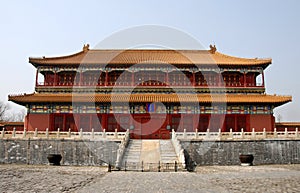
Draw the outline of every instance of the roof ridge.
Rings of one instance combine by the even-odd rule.
[[[29,57],[29,63],[31,60],[35,60],[38,59],[36,60],[45,59],[61,59],[68,58],[74,56],[80,55],[81,54],[86,53],[88,52],[81,51],[73,54],[61,56],[48,57],[44,56],[40,57]]]

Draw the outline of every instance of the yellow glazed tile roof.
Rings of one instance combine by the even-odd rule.
[[[162,64],[185,65],[193,64],[198,65],[211,65],[215,64],[227,66],[233,65],[236,66],[263,66],[265,67],[272,63],[272,59],[259,59],[255,58],[251,59],[229,56],[216,51],[206,50],[160,50],[146,49],[124,50],[92,50],[84,49],[84,50],[75,54],[66,56],[56,57],[29,58],[29,62],[35,66],[46,65],[68,65],[91,64],[126,64],[131,65],[140,63],[147,64]]]

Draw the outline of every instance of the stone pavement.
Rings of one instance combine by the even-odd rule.
[[[17,165],[0,165],[0,192],[96,192],[167,192],[233,192],[299,192],[300,188],[300,165],[274,165],[245,167],[237,166],[212,166],[198,167],[196,171],[192,173],[184,172],[159,173],[145,172],[118,172],[106,173],[107,168],[93,167],[47,166]]]
[[[40,193],[53,192],[73,192],[80,187],[83,187],[92,181],[96,178],[103,177],[107,170],[107,168],[91,167],[60,166],[38,165],[22,165],[6,164],[4,165],[0,165],[0,193],[8,193],[35,192]]]

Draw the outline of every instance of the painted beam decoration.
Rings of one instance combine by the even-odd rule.
[[[85,104],[74,106],[67,104],[59,105],[61,104],[52,104],[38,105],[34,104],[29,106],[28,111],[30,113],[85,113],[104,113],[108,114],[117,113],[121,113],[141,114],[145,113],[170,114],[273,114],[274,106],[270,105],[244,105],[212,106],[206,106],[200,105],[197,107],[190,105],[175,105],[177,104],[169,105],[164,105],[152,103],[147,103],[145,104],[131,104],[128,108],[128,105],[121,105],[101,104],[91,105],[93,104]]]

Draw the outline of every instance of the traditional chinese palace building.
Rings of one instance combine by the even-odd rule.
[[[275,123],[273,112],[274,108],[291,101],[291,96],[269,95],[265,93],[264,71],[271,63],[272,59],[249,59],[230,56],[217,52],[215,46],[210,46],[210,50],[161,50],[145,49],[123,50],[101,50],[91,49],[86,45],[83,50],[72,55],[56,57],[29,58],[29,62],[36,68],[36,81],[35,92],[31,94],[10,95],[9,100],[21,105],[26,106],[27,110],[24,127],[28,130],[44,130],[48,127],[50,131],[60,129],[60,131],[77,131],[81,128],[85,131],[89,131],[93,128],[95,132],[104,130],[109,131],[123,131],[130,128],[131,138],[170,138],[170,130],[181,131],[194,131],[205,132],[209,127],[210,131],[221,131],[226,132],[230,130],[237,131],[252,131],[252,127],[257,131],[262,131],[264,127],[268,131],[273,130]]]

